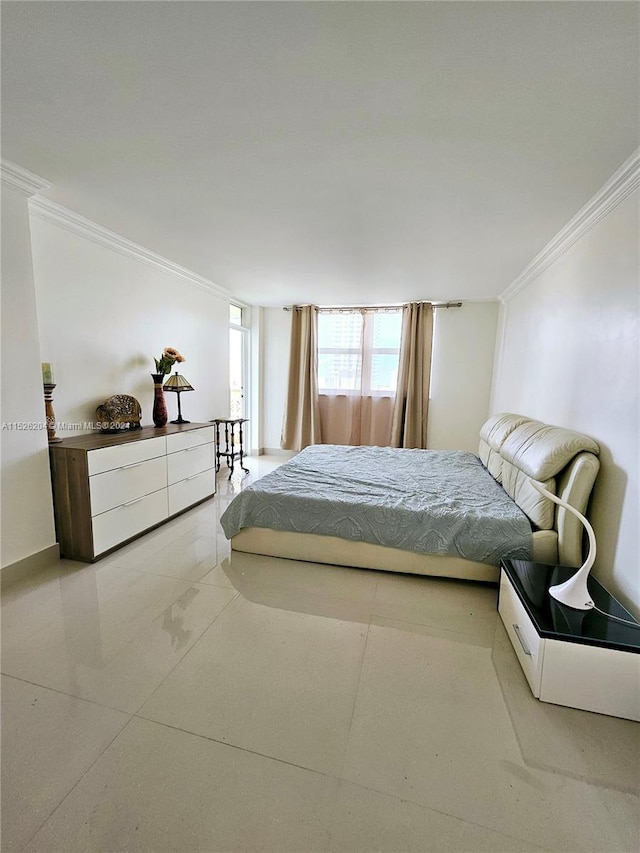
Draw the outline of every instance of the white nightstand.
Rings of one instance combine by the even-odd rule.
[[[534,696],[543,701],[640,721],[640,625],[593,577],[589,578],[589,589],[594,601],[609,617],[595,610],[579,611],[560,604],[548,595],[548,587],[567,579],[576,570],[518,560],[503,560],[501,566],[499,601],[499,612],[517,656]],[[610,615],[631,621],[635,624],[627,624],[614,620]]]

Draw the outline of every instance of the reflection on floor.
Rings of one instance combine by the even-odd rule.
[[[217,497],[91,566],[63,560],[38,576],[3,588],[2,623],[3,851],[179,851],[363,851],[629,851],[638,849],[638,724],[542,703],[533,699],[498,618],[494,586],[342,568],[231,553],[217,520],[236,492],[283,460],[262,457],[248,460],[249,477],[220,478]]]

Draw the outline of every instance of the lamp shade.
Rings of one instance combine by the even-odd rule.
[[[194,389],[185,377],[184,377],[177,372],[172,375],[169,378],[165,383],[163,387],[165,391],[179,392],[186,391],[193,391]]]
[[[173,424],[180,424],[191,423],[183,418],[181,410],[181,393],[185,391],[193,391],[194,389],[188,381],[176,371],[166,382],[163,387],[164,391],[169,391],[177,393],[178,412],[178,418],[170,422]]]
[[[549,587],[549,594],[560,603],[577,610],[589,610],[595,606],[587,587],[587,579],[596,557],[596,543],[595,534],[589,521],[575,508],[543,487],[531,478],[530,483],[538,492],[573,514],[580,520],[587,532],[589,543],[589,549],[586,560],[573,576],[563,583]]]

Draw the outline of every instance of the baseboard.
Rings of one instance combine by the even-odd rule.
[[[296,455],[296,451],[284,450],[280,448],[274,448],[264,447],[259,450],[259,455],[269,455],[287,457],[291,457]]]
[[[57,543],[51,546],[6,566],[0,570],[0,584],[4,586],[26,578],[40,572],[60,559],[59,544]]]

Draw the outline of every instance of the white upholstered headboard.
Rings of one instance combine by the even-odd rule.
[[[484,465],[531,520],[534,527],[534,551],[536,560],[568,566],[579,566],[582,561],[582,544],[583,526],[575,516],[538,493],[531,484],[532,478],[584,514],[599,468],[599,446],[594,440],[583,434],[510,413],[500,413],[489,418],[480,430],[479,456]]]

